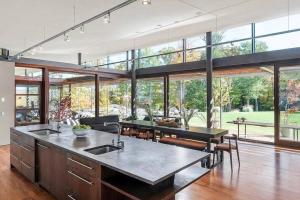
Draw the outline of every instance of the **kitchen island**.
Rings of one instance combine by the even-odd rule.
[[[82,200],[111,199],[175,199],[175,194],[208,172],[209,170],[201,167],[198,163],[210,156],[207,153],[128,137],[120,137],[125,145],[124,149],[119,149],[106,153],[95,155],[92,150],[96,147],[108,145],[112,145],[112,140],[116,138],[116,135],[104,132],[94,130],[90,130],[87,136],[82,138],[77,138],[72,132],[71,127],[63,127],[59,133],[52,132],[48,134],[39,134],[35,131],[48,129],[55,130],[52,126],[46,125],[33,125],[31,126],[19,127],[11,128],[11,166],[21,173],[31,181],[38,184],[48,191],[58,199]]]

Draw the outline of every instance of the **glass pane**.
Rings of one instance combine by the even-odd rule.
[[[39,94],[39,90],[40,88],[39,86],[29,85],[17,85],[16,88],[16,94]]]
[[[229,29],[225,31],[215,32],[213,34],[213,44],[217,44],[221,42],[225,42],[230,41],[247,38],[250,38],[251,36],[251,25],[248,25],[244,26],[238,27],[231,29]]]
[[[233,56],[239,55],[250,54],[252,51],[252,45],[251,40],[247,40],[247,41],[238,42],[221,45],[219,45],[213,46],[213,58],[217,58]]]
[[[194,110],[195,114],[194,115],[189,122],[189,126],[199,126],[206,127],[206,82],[205,73],[203,74],[186,74],[176,75],[170,76],[169,95],[170,100],[169,115],[171,117],[180,117],[180,113],[183,109]]]
[[[27,125],[35,123],[40,123],[40,86],[36,85],[16,85],[16,125]]]
[[[300,69],[299,65],[294,67],[284,67],[280,69],[280,113],[281,111],[280,120],[280,139],[284,140],[288,140],[295,141],[299,142],[300,118]]]
[[[28,68],[19,67],[15,67],[15,73],[16,79],[21,78],[21,77],[26,79],[35,80],[41,81],[42,77],[42,69]]]
[[[188,38],[186,40],[186,48],[188,49],[193,48],[202,47],[206,45],[206,42],[205,35],[201,35],[203,36],[199,36]]]
[[[299,47],[300,47],[300,39],[299,41],[300,34],[300,30],[299,32],[295,32],[284,34],[267,37],[256,39],[256,52],[260,52],[277,50],[290,48]]]
[[[49,118],[52,120],[59,120],[76,119],[80,117],[91,117],[95,116],[95,77],[91,75],[85,75],[81,74],[71,73],[50,72],[49,75],[50,88],[49,93]]]
[[[153,79],[138,79],[137,82],[137,117],[140,119],[144,119],[148,114],[146,113],[145,106],[146,103],[150,105],[154,115],[161,116],[164,114],[163,111],[163,102],[164,104],[163,95],[163,78],[155,78]]]
[[[157,55],[169,52],[173,52],[175,51],[182,50],[183,48],[183,43],[180,39],[180,41],[170,42],[171,43],[162,44],[155,46],[144,48],[139,50],[139,57],[144,57],[148,56]]]
[[[273,67],[258,67],[256,68],[245,68],[226,70],[215,70],[213,80],[213,100],[214,104],[213,113],[213,126],[217,128],[228,129],[230,134],[237,134],[241,138],[274,143],[274,103],[273,88],[273,74],[274,72]]]
[[[172,64],[182,63],[183,61],[183,53],[181,52],[179,53],[174,53],[165,55],[161,55],[148,58],[143,58],[138,60],[138,64],[139,68],[145,68],[150,67],[161,66],[165,65]]]
[[[288,30],[288,17],[280,17],[282,18],[278,18],[270,20],[257,23],[256,24],[255,26],[256,36],[264,35]]]
[[[17,96],[16,99],[16,109],[39,109],[40,105],[40,97],[38,96]]]
[[[100,103],[99,101],[100,109],[99,107],[100,112],[100,116],[111,115],[119,115],[120,120],[130,116],[131,114],[131,82],[128,80],[118,80],[110,81],[112,80],[108,81],[101,81],[100,84]]]
[[[195,61],[204,60],[206,59],[206,49],[204,48],[200,48],[202,49],[195,49],[186,51],[186,62],[191,62]]]

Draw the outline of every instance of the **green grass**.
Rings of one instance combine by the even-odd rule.
[[[259,122],[274,123],[274,112],[272,111],[263,111],[259,112],[223,112],[222,115],[222,128],[230,130],[232,132],[237,132],[237,125],[233,124],[229,124],[226,122],[235,120],[239,117],[243,117],[250,121]],[[268,136],[274,135],[274,128],[270,127],[248,126],[247,127],[247,134],[261,136],[266,135],[270,135]],[[296,112],[298,113],[290,114],[289,117],[289,123],[294,123],[300,125],[300,112]],[[200,119],[199,117],[193,117],[190,122],[191,127],[192,126],[205,126],[205,121]],[[240,134],[244,134],[244,128],[245,127],[241,126]],[[201,113],[205,116],[207,114],[203,113]],[[220,113],[216,113],[219,114],[216,116],[220,116]]]

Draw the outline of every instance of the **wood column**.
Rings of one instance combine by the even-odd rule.
[[[48,123],[49,111],[49,88],[50,90],[49,83],[49,72],[47,68],[43,68],[42,72],[43,74],[42,82],[41,87],[41,122],[42,124],[46,124]]]
[[[100,90],[100,85],[99,74],[96,74],[95,77],[95,117],[99,117],[99,107],[100,105],[99,101],[100,97],[100,93],[99,88]]]
[[[136,117],[137,116],[136,109],[136,90],[137,88],[136,73],[135,69],[136,70],[135,66],[136,66],[135,54],[135,50],[132,50],[131,53],[131,115]]]
[[[212,52],[212,32],[207,32],[206,35],[206,64],[207,82],[207,128],[212,128],[212,111],[213,107],[212,90],[212,79],[213,71]]]

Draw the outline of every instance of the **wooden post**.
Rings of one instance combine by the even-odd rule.
[[[212,76],[213,71],[212,52],[212,32],[207,32],[206,35],[206,64],[207,82],[207,128],[212,128],[212,111],[213,107],[212,90]]]
[[[100,95],[100,91],[99,93],[100,85],[99,74],[96,74],[95,77],[95,117],[99,117],[99,111],[100,101],[99,103]]]
[[[49,111],[49,76],[49,72],[47,68],[43,68],[42,73],[43,73],[43,77],[41,87],[41,119],[40,119],[42,124],[46,124],[48,123]]]
[[[136,80],[135,63],[136,63],[135,56],[135,50],[132,50],[131,53],[131,115],[135,117],[137,116],[136,109],[136,86],[137,88]]]

